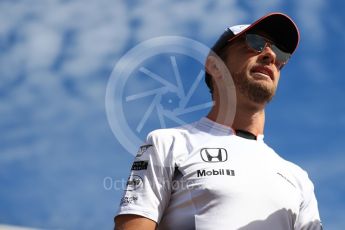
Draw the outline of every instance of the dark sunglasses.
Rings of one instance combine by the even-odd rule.
[[[257,34],[246,34],[245,36],[245,40],[248,47],[254,51],[258,53],[261,53],[268,45],[276,55],[276,63],[275,63],[278,69],[282,69],[282,68],[288,61],[291,56],[291,54],[283,51],[279,48],[273,42],[266,38]]]

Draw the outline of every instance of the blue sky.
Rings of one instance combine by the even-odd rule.
[[[196,81],[201,63],[181,52],[164,52],[139,63],[128,76],[120,89],[122,101],[116,98],[118,104],[114,105],[106,101],[106,93],[117,65],[132,50],[142,45],[146,41],[164,36],[178,36],[190,39],[207,47],[211,46],[226,26],[249,23],[268,12],[277,11],[288,13],[300,27],[301,41],[297,50],[287,66],[283,70],[277,95],[267,108],[265,139],[279,154],[306,169],[314,183],[319,203],[321,217],[326,229],[345,229],[345,156],[344,152],[345,124],[345,79],[343,75],[345,46],[344,2],[340,1],[310,0],[281,1],[277,0],[239,1],[192,0],[188,1],[157,1],[84,0],[14,1],[5,0],[0,2],[0,216],[0,224],[6,224],[48,229],[110,229],[113,225],[113,219],[122,192],[119,186],[126,180],[134,153],[129,153],[128,148],[136,148],[136,143],[124,143],[118,135],[126,136],[130,132],[140,140],[148,131],[161,126],[158,109],[170,110],[177,107],[175,94],[164,94],[155,108],[139,132],[135,131],[152,101],[152,95],[139,101],[129,101],[128,97],[157,88],[162,85],[140,71],[140,66],[164,77],[168,82],[173,83],[171,62],[176,61],[186,93]],[[207,90],[202,81],[196,87],[187,107],[205,103],[209,100]],[[207,110],[205,106],[203,110],[181,116],[182,121],[198,120]],[[121,118],[119,107],[110,117],[106,106],[121,106],[124,119],[120,128],[113,124]],[[165,125],[170,126],[177,122],[170,119]],[[110,96],[118,95],[111,91]]]

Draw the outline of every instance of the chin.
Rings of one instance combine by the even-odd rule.
[[[253,84],[248,87],[247,95],[250,100],[257,103],[262,104],[267,103],[271,101],[275,93],[275,88],[273,87],[268,87],[267,84]]]
[[[256,79],[248,73],[247,74],[239,75],[235,75],[234,80],[236,87],[238,87],[239,91],[251,101],[260,104],[260,105],[268,103],[273,97],[275,93],[276,89],[276,87],[271,80],[265,79]]]

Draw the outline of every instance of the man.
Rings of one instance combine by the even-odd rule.
[[[297,47],[299,40],[298,28],[288,16],[278,13],[272,13],[261,18],[250,25],[243,25],[227,28],[213,47],[206,61],[206,82],[211,91],[214,104],[208,116],[194,123],[176,128],[156,130],[148,135],[147,142],[140,149],[135,159],[116,220],[116,229],[243,229],[275,229],[311,229],[315,230],[322,229],[319,216],[313,185],[304,171],[296,165],[283,159],[264,143],[263,136],[266,104],[272,99],[277,87],[281,70]],[[231,97],[232,92],[236,92],[236,98]],[[223,60],[223,64],[217,56]]]

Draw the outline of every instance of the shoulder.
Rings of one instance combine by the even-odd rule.
[[[293,180],[295,185],[301,192],[304,199],[314,192],[314,187],[313,183],[310,178],[307,171],[297,164],[285,159],[281,158],[284,165],[285,170],[287,170],[292,177],[292,181]]]
[[[196,132],[192,130],[196,129],[195,127],[195,123],[190,123],[192,124],[188,124],[181,126],[171,128],[157,129],[150,132],[147,136],[147,141],[152,143],[155,144],[172,144],[177,141],[182,141],[188,138]]]
[[[308,175],[307,171],[305,170],[300,166],[295,163],[290,161],[283,158],[282,159],[283,163],[284,161],[285,166],[296,178],[296,180],[297,178],[300,184],[301,182],[301,186],[306,183],[311,183],[311,182]]]
[[[297,164],[291,161],[284,158],[278,154],[271,148],[267,146],[269,150],[268,150],[275,159],[279,162],[279,168],[282,170],[287,173],[294,183],[297,188],[304,192],[309,192],[313,190],[314,189],[313,184],[308,175],[307,171]]]
[[[309,176],[306,170],[300,166],[288,160],[284,159],[278,155],[276,156],[279,162],[278,174],[294,186],[298,195],[298,199],[296,199],[299,208],[297,213],[295,225],[295,229],[322,229],[320,222],[320,219],[317,202],[314,190],[314,185]]]
[[[280,155],[273,149],[266,144],[265,144],[268,150],[268,151],[271,155],[272,156],[281,163],[282,167],[283,167],[289,171],[297,177],[303,179],[307,179],[308,177],[308,175],[306,171],[301,167],[297,164],[291,161],[286,159]]]
[[[162,158],[176,159],[182,156],[188,152],[188,147],[190,144],[191,140],[195,138],[194,134],[197,132],[195,128],[195,123],[185,125],[172,128],[158,129],[152,131],[147,135],[147,139],[145,145],[153,146],[156,153],[158,155]]]

